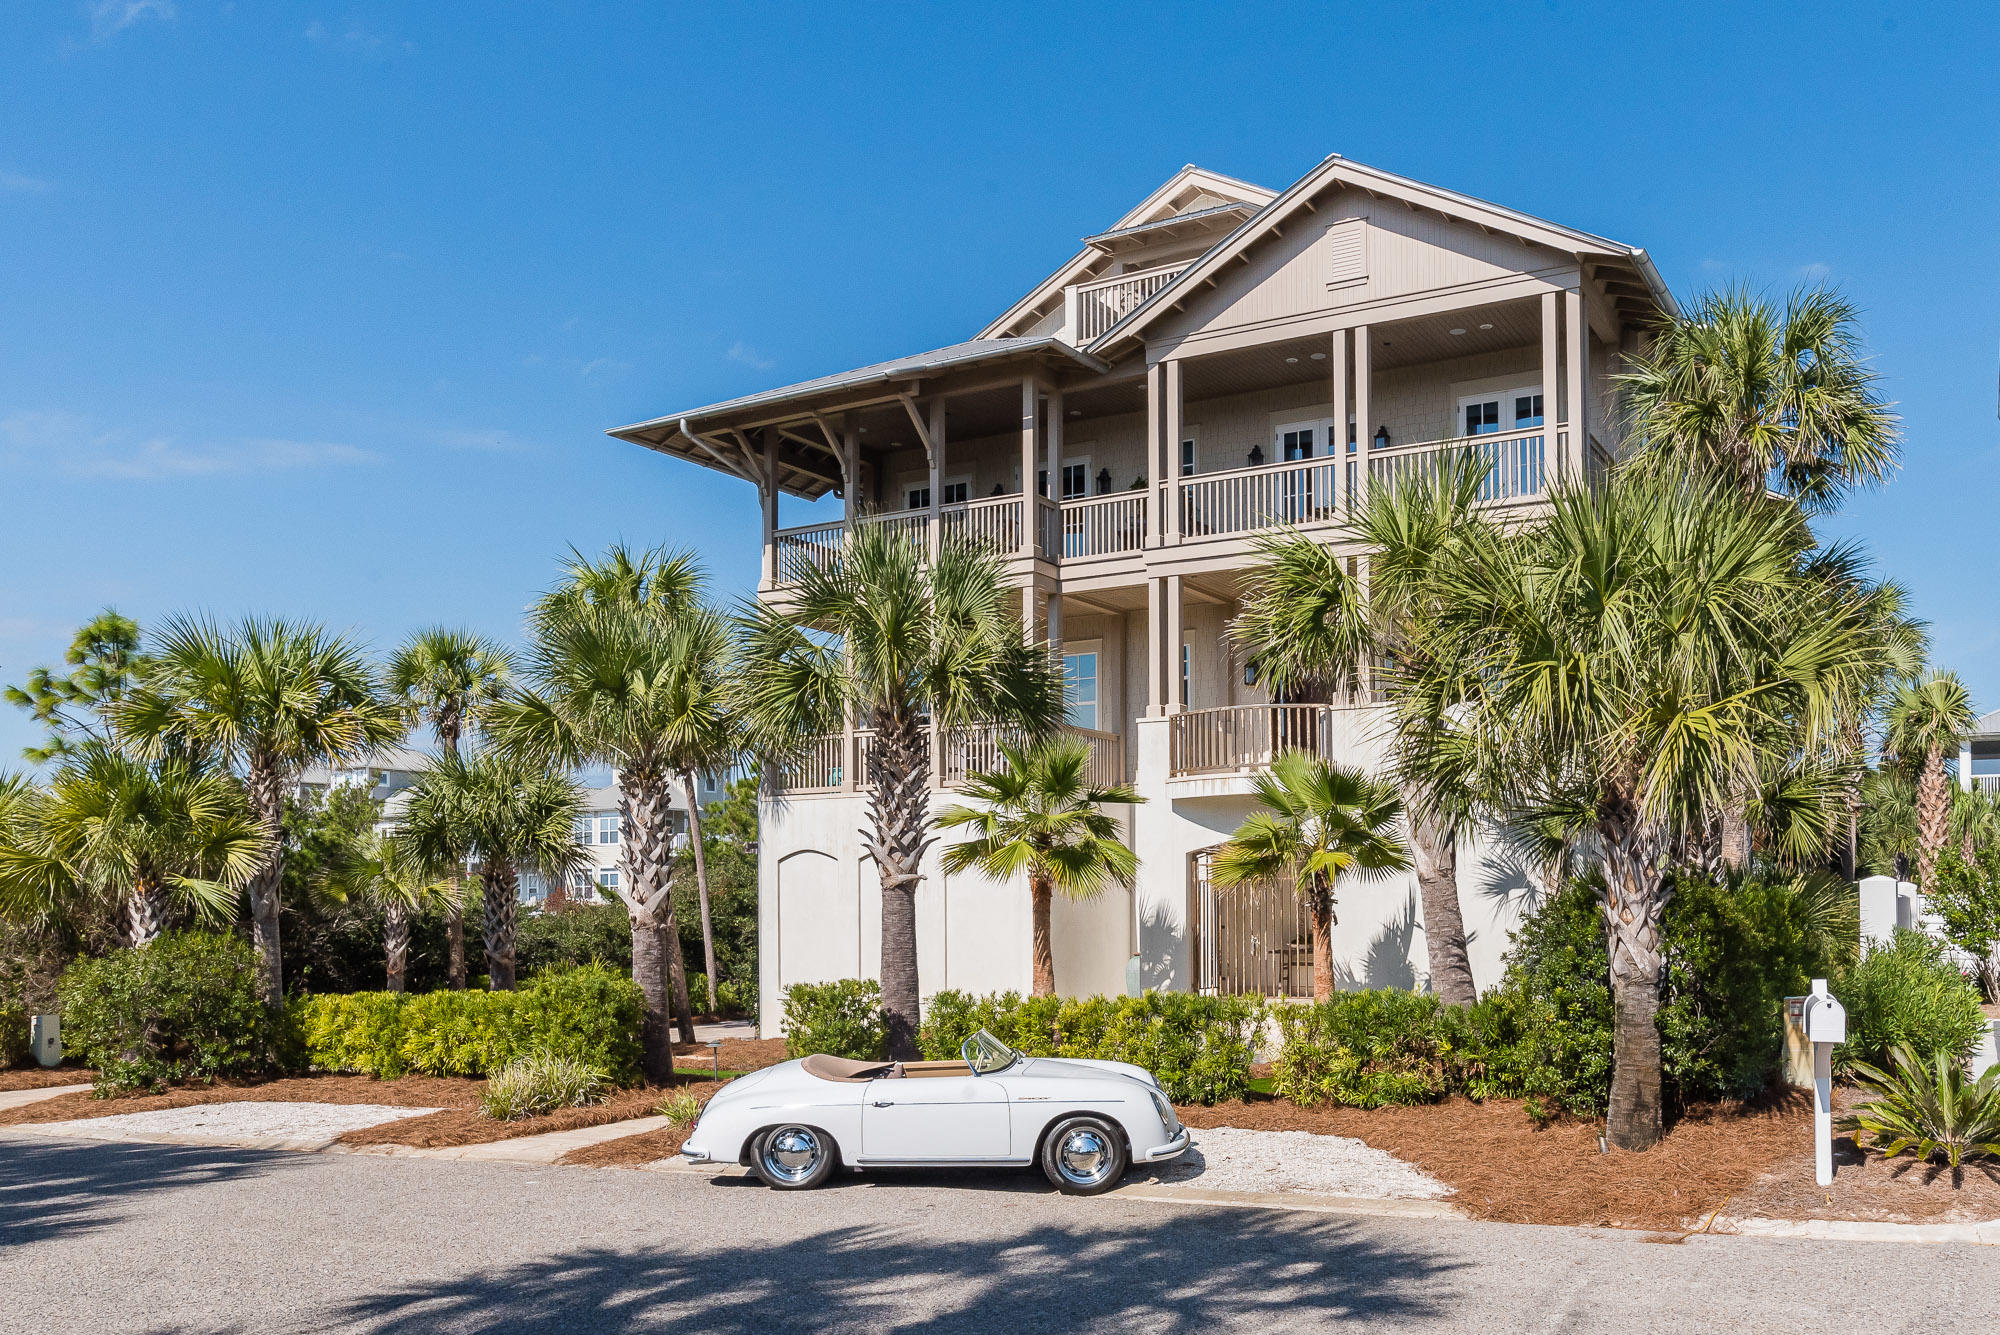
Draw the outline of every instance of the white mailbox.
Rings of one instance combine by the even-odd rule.
[[[1846,1019],[1844,1009],[1840,1003],[1826,992],[1826,980],[1813,980],[1813,992],[1806,998],[1805,1025],[1807,1040],[1815,1044],[1838,1044],[1846,1041]]]

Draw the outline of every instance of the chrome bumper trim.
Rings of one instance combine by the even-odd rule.
[[[1176,1137],[1163,1145],[1135,1157],[1137,1162],[1148,1163],[1158,1162],[1177,1157],[1184,1153],[1192,1143],[1189,1129],[1184,1126]]]

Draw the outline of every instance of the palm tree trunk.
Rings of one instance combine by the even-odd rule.
[[[1664,965],[1660,919],[1670,894],[1657,870],[1653,835],[1640,825],[1635,810],[1622,810],[1600,819],[1599,830],[1604,846],[1605,889],[1601,906],[1605,921],[1614,1009],[1613,1064],[1606,1133],[1610,1145],[1629,1150],[1645,1150],[1657,1143],[1663,1134],[1662,1051],[1656,1020]]]
[[[1720,816],[1719,858],[1723,866],[1731,870],[1740,871],[1747,869],[1751,854],[1751,830],[1743,811],[1743,803],[1736,795],[1732,795]]]
[[[406,987],[407,954],[410,940],[409,908],[405,904],[392,901],[384,907],[384,943],[386,966],[386,990],[391,993],[403,993]]]
[[[461,865],[452,872],[453,893],[446,905],[445,916],[448,965],[448,987],[452,990],[465,990],[467,983],[467,973],[464,936],[463,891],[464,873]],[[448,711],[439,715],[436,721],[436,731],[442,751],[453,758],[458,756],[460,721],[456,711]]]
[[[1332,962],[1331,930],[1335,921],[1331,888],[1322,875],[1315,873],[1308,899],[1311,933],[1313,997],[1316,1004],[1330,1001],[1335,989]]]
[[[647,766],[635,763],[618,771],[623,832],[620,845],[621,881],[634,939],[634,980],[647,1000],[642,1030],[642,1064],[649,1079],[660,1082],[672,1075],[672,1030],[677,1020],[682,1043],[696,1041],[671,887],[670,779]]]
[[[863,831],[862,846],[876,863],[881,883],[882,917],[880,969],[889,1058],[900,1060],[916,1059],[920,1006],[914,896],[923,857],[928,848],[930,763],[927,733],[913,713],[903,708],[883,708],[875,711],[875,743],[869,757],[868,829]]]
[[[1055,990],[1051,921],[1053,890],[1052,882],[1045,875],[1033,874],[1030,878],[1032,917],[1033,996],[1054,996]]]
[[[1917,852],[1917,884],[1929,889],[1937,857],[1949,840],[1950,792],[1941,749],[1932,747],[1927,749],[1919,777],[1917,797],[1919,845]]]
[[[489,858],[482,863],[483,901],[483,936],[490,991],[514,990],[516,983],[515,943],[517,914],[518,880],[516,869],[505,859]]]
[[[1413,858],[1415,862],[1432,987],[1444,1004],[1467,1008],[1477,1001],[1456,877],[1456,830],[1442,821],[1416,815],[1420,808],[1407,803]]]
[[[135,883],[127,904],[130,943],[133,948],[140,948],[152,943],[164,930],[169,906],[166,888],[149,877],[141,876]]]
[[[683,783],[688,803],[690,837],[693,853],[707,985],[707,1012],[712,1016],[719,1012],[717,974],[701,821],[696,792],[694,771],[683,772]]]
[[[283,1006],[283,975],[280,936],[280,893],[284,856],[282,820],[283,812],[283,781],[277,765],[264,756],[252,756],[246,778],[246,789],[253,815],[270,840],[271,855],[250,880],[248,889],[251,911],[253,944],[261,959],[259,986],[260,997],[273,1011]]]

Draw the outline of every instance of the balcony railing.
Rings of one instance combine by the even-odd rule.
[[[1061,540],[1059,549],[1063,559],[1077,559],[1141,551],[1145,545],[1148,529],[1148,496],[1144,490],[1120,494],[1068,500],[1061,507]]]
[[[851,734],[832,734],[815,739],[807,752],[780,771],[779,787],[789,795],[848,792],[864,787],[874,733],[862,728]],[[953,732],[942,746],[937,780],[945,787],[960,787],[974,774],[1004,769],[1000,743],[1010,737],[1010,731],[994,725],[980,725]],[[1062,732],[1089,742],[1088,782],[1105,788],[1125,782],[1123,741],[1118,733],[1065,726]]]
[[[1980,775],[1976,774],[1971,777],[1974,791],[1989,794],[2000,794],[2000,775]]]
[[[1541,427],[1517,431],[1423,443],[1398,450],[1370,453],[1370,484],[1391,486],[1409,479],[1435,473],[1451,462],[1468,456],[1484,461],[1489,468],[1478,498],[1487,502],[1504,502],[1542,494],[1546,476],[1546,433]]]
[[[1268,704],[1194,710],[1175,715],[1170,720],[1170,774],[1174,776],[1245,772],[1265,768],[1284,750],[1300,750],[1335,760],[1335,744],[1340,734],[1337,721],[1347,706],[1288,704]]]
[[[940,530],[946,535],[960,535],[977,544],[1011,556],[1021,545],[1021,499],[1018,494],[944,506],[939,511]],[[840,544],[846,525],[839,521],[779,530],[775,535],[777,579],[779,583],[795,583],[809,567],[824,564]],[[901,532],[920,545],[928,544],[930,511],[926,508],[857,516],[856,525],[884,525]]]
[[[1071,325],[1076,343],[1087,342],[1102,335],[1164,287],[1189,266],[1184,263],[1077,285],[1071,291],[1074,307]]]
[[[1180,529],[1185,539],[1244,533],[1281,525],[1305,525],[1335,519],[1342,510],[1342,483],[1352,477],[1339,458],[1321,458],[1195,475],[1179,479]]]

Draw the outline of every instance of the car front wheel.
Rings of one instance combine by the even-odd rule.
[[[1128,1161],[1124,1141],[1118,1130],[1103,1119],[1091,1116],[1080,1116],[1063,1121],[1050,1132],[1044,1143],[1041,1161],[1046,1176],[1063,1194],[1094,1195],[1110,1190],[1124,1174]]]
[[[781,1190],[801,1190],[820,1186],[833,1174],[838,1162],[838,1150],[831,1137],[819,1128],[801,1125],[787,1125],[775,1128],[760,1137],[752,1156],[752,1164],[759,1177],[770,1187]]]

